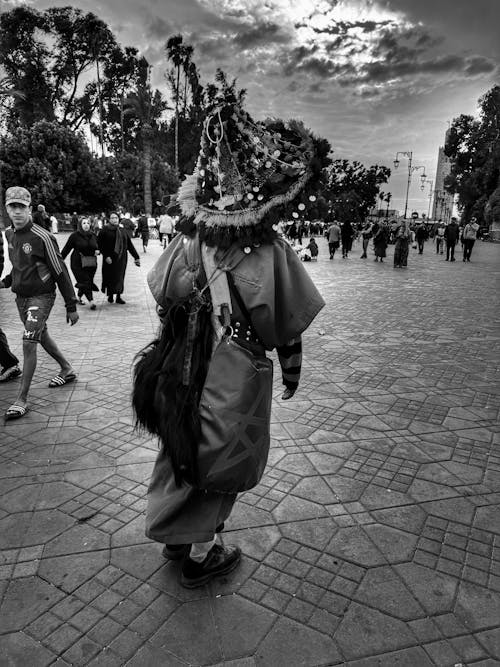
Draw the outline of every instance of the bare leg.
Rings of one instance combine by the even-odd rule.
[[[46,328],[41,335],[41,344],[45,351],[60,365],[62,377],[73,371],[72,366],[64,356],[57,346],[55,342],[51,337]]]
[[[37,364],[37,343],[29,341],[23,340],[23,370],[19,392],[15,404],[25,407],[27,403],[27,398],[36,366]]]

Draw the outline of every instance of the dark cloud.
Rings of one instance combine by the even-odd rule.
[[[214,60],[221,60],[226,58],[228,54],[228,40],[226,35],[219,35],[213,36],[203,39],[193,35],[191,41],[196,47],[196,49],[201,55]]]
[[[318,81],[313,83],[309,85],[308,90],[311,93],[320,93],[324,92],[324,88],[323,83]]]
[[[150,38],[155,39],[167,40],[171,36],[176,33],[174,26],[167,20],[159,16],[153,16],[150,21],[146,27],[146,36]]]
[[[424,74],[435,75],[450,75],[470,77],[494,71],[497,66],[494,62],[486,58],[478,56],[466,57],[451,54],[437,57],[433,59],[393,62],[379,61],[366,65],[361,74],[351,79],[350,83],[354,84],[363,83],[382,83],[390,80],[406,78]]]
[[[493,62],[487,58],[480,56],[474,56],[467,59],[465,69],[465,75],[472,77],[479,75],[493,72],[498,66]]]
[[[374,58],[394,62],[404,59],[411,59],[416,58],[439,42],[437,38],[420,26],[409,28],[397,28],[393,30],[385,29],[381,31],[379,39],[373,51]]]
[[[278,24],[270,22],[266,22],[255,25],[248,29],[238,32],[232,39],[233,43],[242,50],[248,50],[258,46],[289,42],[290,36],[284,33]]]
[[[322,79],[329,78],[333,75],[339,73],[340,67],[331,60],[324,58],[312,57],[304,60],[297,66],[296,71],[299,71],[316,76]]]
[[[290,76],[303,66],[303,63],[317,52],[318,48],[317,44],[311,44],[313,45],[295,47],[282,54],[279,59],[279,62],[282,68],[282,71],[285,76]]]

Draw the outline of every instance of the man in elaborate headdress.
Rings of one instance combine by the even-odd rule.
[[[293,207],[302,212],[309,200],[314,202],[323,167],[328,163],[329,146],[311,135],[300,122],[267,121],[258,124],[237,104],[216,108],[205,120],[197,166],[180,188],[178,199],[183,215],[176,228],[182,232],[175,237],[147,277],[163,323],[159,338],[141,353],[136,367],[133,401],[138,424],[160,437],[161,448],[149,487],[146,535],[163,544],[166,558],[183,559],[181,584],[192,589],[233,570],[241,560],[240,548],[221,545],[218,536],[235,503],[237,493],[256,485],[263,472],[268,455],[272,373],[265,351],[277,350],[282,371],[285,400],[292,398],[299,384],[302,354],[301,336],[325,303],[290,245],[277,235],[279,220]]]

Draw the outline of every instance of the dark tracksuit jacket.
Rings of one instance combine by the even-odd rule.
[[[56,241],[52,234],[30,221],[25,227],[17,230],[13,228],[7,229],[5,233],[7,239],[9,255],[12,265],[12,272],[4,278],[3,282],[6,287],[11,287],[13,292],[20,297],[28,297],[54,293],[57,285],[64,299],[67,312],[76,312],[76,298],[67,268],[62,258]]]

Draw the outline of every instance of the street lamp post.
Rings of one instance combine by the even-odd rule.
[[[412,151],[398,151],[394,160],[394,166],[397,170],[400,164],[399,155],[407,156],[408,160],[408,175],[406,193],[405,203],[404,220],[407,216],[408,201],[410,185],[411,183],[412,173],[420,169],[423,169],[423,173],[421,176],[422,181],[426,179],[425,168],[424,166],[412,166],[413,155]]]
[[[386,204],[386,220],[388,220],[389,214],[389,206],[392,196],[391,192],[387,193],[385,198]]]

